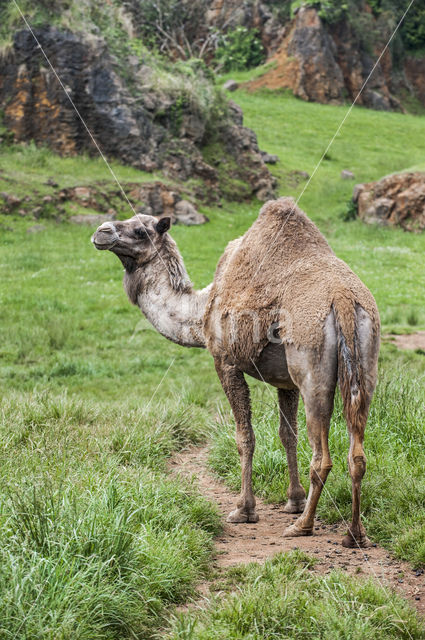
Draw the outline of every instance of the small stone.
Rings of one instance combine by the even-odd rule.
[[[238,89],[239,85],[237,82],[231,79],[230,79],[223,84],[223,88],[224,90],[232,92]]]
[[[420,599],[420,596],[415,596],[415,600],[418,601],[420,601],[421,597]]]
[[[341,174],[341,178],[344,179],[348,180],[355,179],[355,177],[354,173],[348,170],[342,170],[340,176]]]
[[[310,179],[310,175],[308,172],[301,170],[299,171],[294,171],[294,174],[306,180],[308,180]]]
[[[86,187],[75,187],[74,189],[74,193],[75,197],[82,200],[86,200],[90,198],[91,194],[90,188]]]
[[[264,163],[269,164],[275,164],[279,161],[279,157],[277,156],[278,155],[266,153],[268,152],[260,151]]]
[[[37,233],[42,231],[46,228],[45,227],[44,225],[34,225],[32,226],[27,228],[27,233]]]

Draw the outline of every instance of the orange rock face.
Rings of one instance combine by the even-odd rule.
[[[250,89],[265,88],[290,88],[296,96],[308,101],[332,104],[341,104],[355,99],[373,67],[376,56],[371,56],[362,51],[348,21],[342,21],[333,25],[324,24],[315,9],[310,7],[302,7],[286,30],[285,36],[277,51],[270,59],[272,66],[268,72],[248,85]],[[400,104],[390,91],[391,60],[384,56],[382,62],[373,73],[357,100],[357,104],[366,106],[379,110],[401,110]]]

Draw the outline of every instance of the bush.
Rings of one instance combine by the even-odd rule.
[[[217,48],[215,59],[219,66],[225,71],[234,71],[248,69],[259,65],[264,61],[265,55],[264,49],[260,39],[259,39],[257,30],[250,30],[242,26],[238,26],[235,30],[231,31],[226,34],[221,36],[220,42]]]

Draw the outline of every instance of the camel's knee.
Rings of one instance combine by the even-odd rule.
[[[310,479],[311,483],[315,485],[322,486],[326,481],[328,475],[333,465],[330,457],[315,457],[312,462],[310,466]]]
[[[236,434],[236,442],[239,454],[242,455],[247,455],[253,454],[255,447],[255,436],[252,428],[238,428]]]
[[[348,462],[349,470],[351,476],[354,482],[358,482],[361,481],[365,474],[366,470],[366,463],[367,461],[364,452],[354,456],[350,454],[348,458]]]

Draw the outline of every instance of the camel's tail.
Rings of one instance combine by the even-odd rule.
[[[344,414],[349,430],[360,428],[364,428],[367,417],[368,409],[367,393],[365,387],[365,377],[362,364],[361,348],[357,328],[357,315],[355,305],[352,306],[349,313],[341,314],[334,304],[334,312],[336,324],[338,346],[338,381],[342,397]]]

